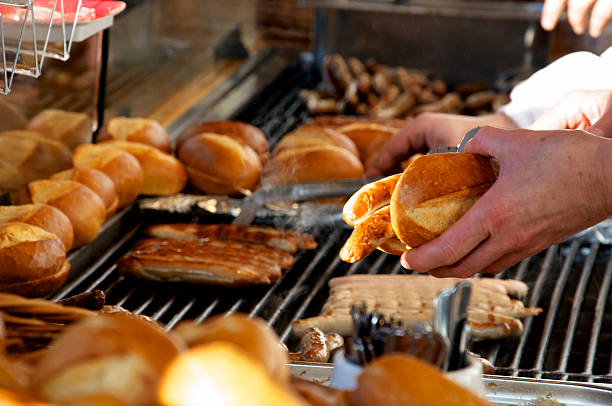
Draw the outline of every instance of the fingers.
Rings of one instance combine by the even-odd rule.
[[[541,18],[541,25],[544,29],[549,31],[553,29],[556,25],[566,4],[566,0],[546,0],[543,6]]]
[[[612,138],[612,136],[610,133],[610,128],[612,128],[612,100],[608,102],[607,107],[604,112],[600,119],[592,126],[587,130],[596,135],[603,137]]]
[[[488,241],[455,266],[436,269],[429,272],[432,276],[440,278],[451,277],[457,277],[466,278],[478,273],[497,274],[514,265],[530,255],[526,252],[514,252],[503,255],[499,253],[497,244]]]
[[[426,130],[422,121],[423,120],[415,119],[400,131],[382,146],[375,157],[366,169],[365,176],[381,176],[391,169],[397,166],[398,162],[407,157],[416,149],[420,148],[423,144],[422,135]]]
[[[597,37],[601,36],[603,32],[606,25],[612,16],[612,1],[603,0],[599,0],[595,5],[591,14],[589,29],[589,35],[592,37]]]
[[[596,1],[597,0],[569,0],[567,8],[567,14],[570,25],[575,33],[580,35],[585,32],[588,20],[588,16],[590,11],[593,7]]]
[[[419,272],[427,272],[439,268],[447,267],[455,264],[466,256],[480,244],[489,237],[489,232],[484,221],[483,215],[486,213],[486,200],[480,199],[472,208],[452,226],[445,231],[444,233],[428,243],[407,252],[402,255],[402,265],[407,268],[413,269]]]

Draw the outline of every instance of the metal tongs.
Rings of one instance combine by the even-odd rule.
[[[441,368],[446,371],[452,371],[466,367],[468,364],[467,353],[467,346],[469,338],[470,330],[469,324],[467,318],[467,310],[471,294],[472,286],[470,281],[462,281],[450,289],[440,292],[434,299],[434,318],[433,323],[434,329],[442,338],[449,350],[448,356]]]

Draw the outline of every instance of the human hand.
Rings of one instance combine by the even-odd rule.
[[[423,113],[411,121],[382,147],[366,168],[366,176],[382,176],[395,168],[399,168],[400,162],[416,152],[424,152],[430,149],[446,146],[456,146],[461,140],[466,132],[474,127],[486,124],[514,127],[512,120],[505,116],[497,115],[474,117],[440,113]]]
[[[597,37],[601,36],[606,25],[612,16],[612,0],[545,0],[542,11],[541,18],[541,25],[546,30],[550,30],[554,29],[563,10],[567,7],[567,14],[569,22],[574,32],[579,35],[584,33],[587,27],[588,15],[590,11],[589,35],[593,37]]]
[[[589,128],[598,121],[603,115],[608,106],[612,107],[612,90],[595,90],[591,91],[579,90],[575,90],[569,92],[562,96],[556,104],[539,117],[537,121],[530,126],[530,129],[537,130],[566,129],[580,129],[585,130]]]
[[[438,277],[467,277],[479,272],[498,273],[523,259],[564,240],[582,229],[595,224],[612,214],[612,186],[608,178],[611,172],[612,140],[578,130],[541,131],[519,130],[503,130],[484,126],[466,146],[466,151],[494,157],[500,162],[500,172],[497,181],[456,223],[435,239],[402,255],[402,264],[419,272],[427,272]],[[597,131],[612,129],[612,117],[608,117],[602,128],[592,128]]]

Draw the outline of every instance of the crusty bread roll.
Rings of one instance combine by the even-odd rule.
[[[119,198],[113,181],[104,173],[94,168],[82,167],[70,169],[55,174],[49,179],[54,180],[69,180],[78,182],[88,187],[96,193],[100,197],[104,204],[106,209],[106,218],[108,218],[117,210],[119,203]]]
[[[74,150],[73,161],[75,167],[83,166],[97,169],[105,173],[114,183],[119,199],[119,208],[124,207],[135,201],[142,188],[144,177],[143,170],[137,159],[129,153],[119,149],[110,149],[102,147],[98,145],[82,145]]]
[[[435,238],[457,221],[496,180],[497,175],[490,159],[479,155],[464,153],[447,153],[421,156],[410,163],[401,175],[391,198],[391,222],[396,235],[406,246],[417,247]]]
[[[26,204],[24,205],[0,206],[0,223],[19,222],[28,224],[39,227],[58,236],[64,245],[66,252],[72,247],[73,239],[73,228],[69,219],[63,212],[52,206],[44,204]]]
[[[314,146],[331,145],[343,148],[355,155],[359,157],[359,151],[351,139],[336,130],[311,124],[306,124],[283,136],[281,140],[276,145],[273,151],[273,155],[275,156],[284,151],[293,149],[297,149]]]
[[[265,165],[262,175],[261,185],[281,184],[300,183],[327,180],[358,178],[363,176],[363,167],[358,157],[353,153],[344,148],[328,144],[318,145],[286,150],[276,155]]]
[[[32,388],[45,400],[63,404],[89,396],[112,396],[120,399],[127,405],[155,405],[155,396],[158,380],[167,365],[181,350],[180,343],[175,342],[159,328],[150,323],[120,315],[101,315],[96,317],[86,318],[66,330],[49,348],[47,352],[35,367],[32,377]]]
[[[177,150],[177,156],[187,169],[190,183],[197,188],[205,192],[215,194],[232,194],[246,190],[254,189],[259,179],[261,171],[261,162],[257,154],[251,147],[242,144],[228,136],[209,133],[203,133],[191,137]]]
[[[92,139],[92,122],[88,114],[52,109],[42,111],[32,118],[26,127],[28,130],[39,131],[50,137],[67,145],[71,150],[82,144],[91,143]]]
[[[14,167],[19,171],[23,182],[28,182],[38,179],[45,178],[56,172],[71,167],[71,152],[63,143],[46,137],[41,133],[33,131],[10,131],[0,133],[0,160]]]
[[[250,146],[262,159],[266,157],[268,153],[268,143],[265,135],[261,130],[256,127],[246,123],[235,121],[216,121],[198,124],[188,129],[180,135],[176,142],[176,150],[178,151],[186,141],[195,135],[206,133],[211,133],[228,136],[242,144]]]
[[[93,241],[106,217],[106,209],[103,202],[97,194],[86,186],[80,183],[72,181],[52,180],[40,180],[29,183],[28,187],[33,203],[38,203],[47,204],[55,207],[61,211],[69,218],[73,228],[73,247],[78,247]]]
[[[349,405],[354,406],[369,406],[374,405],[397,406],[447,406],[451,405],[472,406],[492,406],[489,402],[445,377],[438,368],[407,354],[395,353],[378,358],[366,365],[358,379],[357,389],[349,394]]]
[[[17,190],[21,187],[27,183],[24,179],[22,174],[17,167],[10,163],[0,160],[0,194],[12,192]]]
[[[158,400],[161,405],[165,406],[234,405],[256,405],[283,406],[306,405],[284,385],[280,385],[267,374],[264,368],[240,348],[228,342],[214,342],[192,349],[176,358],[167,369],[161,381],[158,391]]]
[[[66,279],[70,268],[69,264],[66,260],[65,248],[59,237],[40,228],[29,224],[21,223],[6,223],[0,225],[0,269],[4,270],[0,274],[0,291],[18,294],[30,297],[39,297],[49,295],[59,288]]]
[[[27,121],[26,117],[19,109],[9,102],[4,99],[0,99],[0,132],[24,129],[27,125]]]
[[[190,348],[216,341],[222,341],[229,342],[239,347],[255,360],[261,364],[270,376],[279,382],[287,383],[289,375],[286,352],[281,349],[280,340],[272,328],[261,319],[254,319],[238,313],[227,317],[220,316],[214,317],[201,324],[190,322],[182,323],[172,332],[185,342]]]
[[[150,195],[159,195],[174,194],[179,192],[185,187],[187,180],[187,173],[182,163],[171,155],[163,152],[156,148],[149,145],[134,142],[124,141],[108,141],[97,145],[98,148],[118,149],[132,154],[138,161],[143,171],[143,183],[140,193]]]
[[[356,122],[337,128],[337,131],[351,139],[359,151],[360,157],[365,164],[368,154],[374,153],[370,149],[371,145],[380,138],[385,141],[387,140],[397,133],[397,129],[379,124],[367,122]],[[383,145],[380,143],[379,147]]]
[[[164,152],[171,153],[171,141],[165,129],[155,120],[143,118],[137,118],[115,117],[108,122],[101,130],[96,141],[101,142],[112,140],[128,141],[146,144],[154,147]]]

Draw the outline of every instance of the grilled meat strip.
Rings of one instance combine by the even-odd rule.
[[[290,253],[294,253],[299,249],[304,249],[308,250],[317,248],[317,244],[313,237],[307,234],[286,230],[281,230],[273,227],[256,225],[245,226],[226,224],[197,224],[177,223],[175,224],[163,224],[151,226],[144,230],[145,235],[152,237],[186,240],[204,240],[208,239],[229,240],[254,243],[258,243],[281,249]]]

